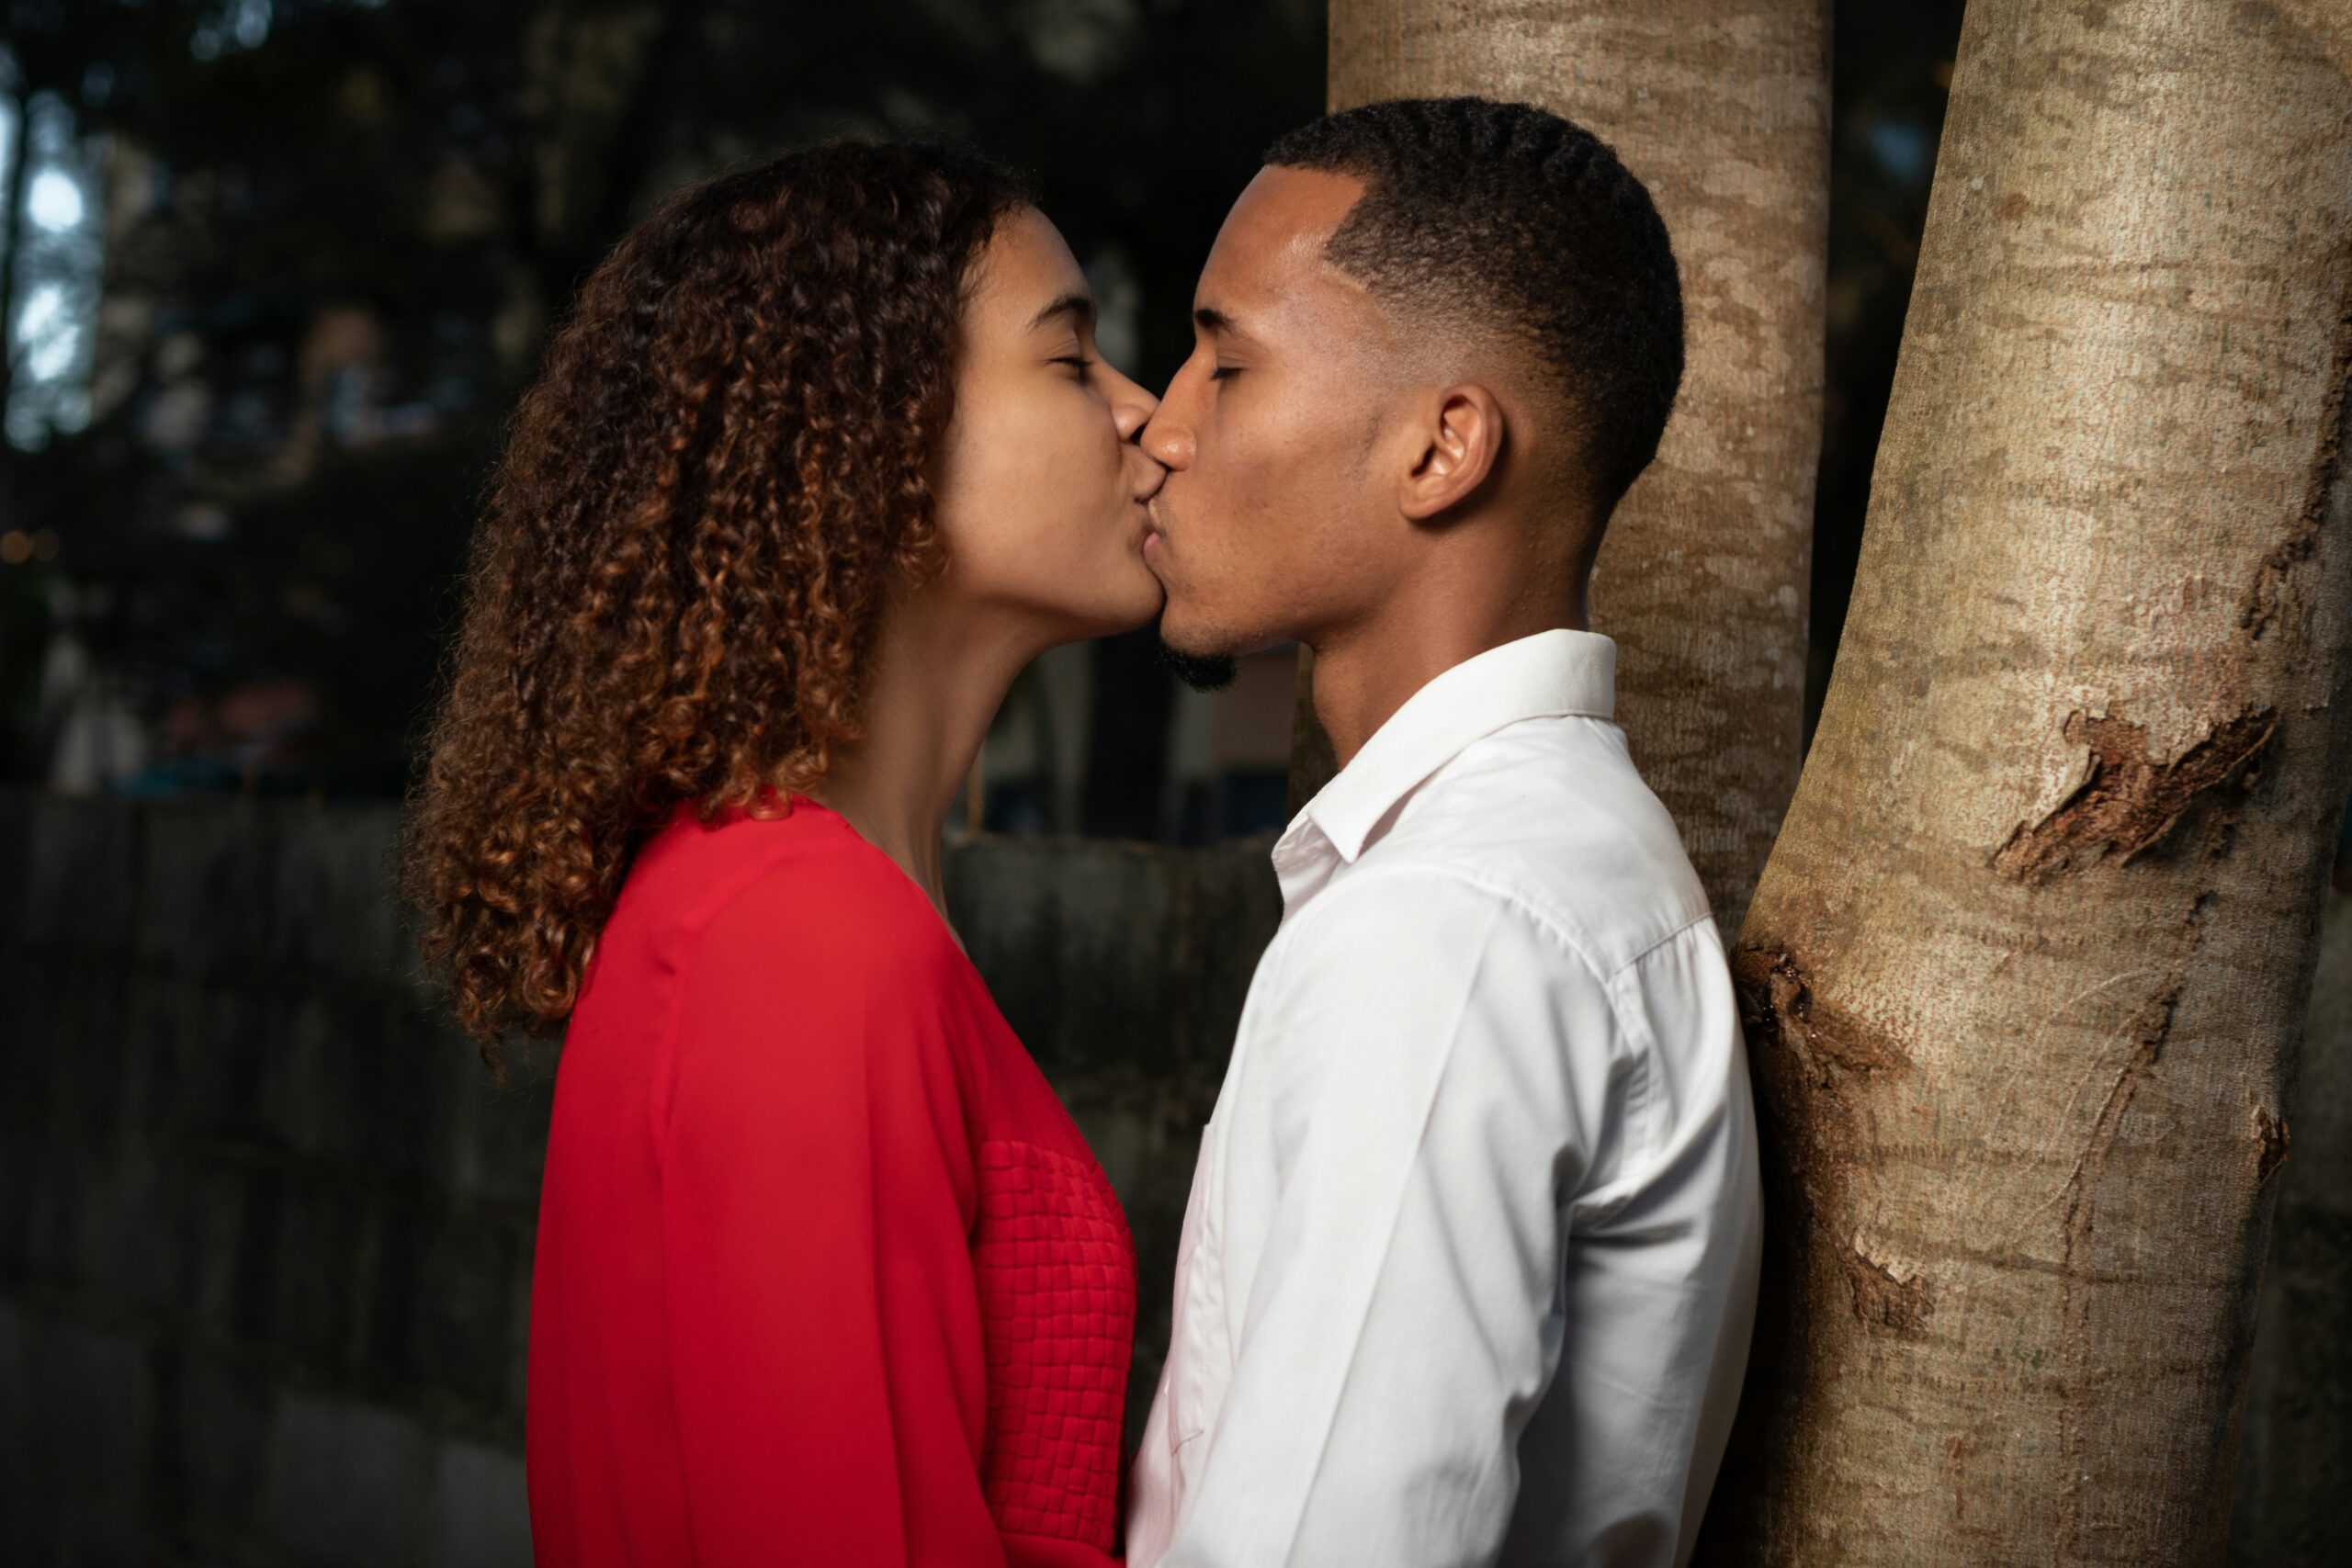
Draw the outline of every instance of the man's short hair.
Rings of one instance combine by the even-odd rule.
[[[1596,501],[1604,517],[1655,455],[1684,368],[1679,280],[1668,232],[1645,186],[1600,139],[1563,118],[1532,106],[1468,96],[1380,101],[1325,117],[1280,137],[1264,154],[1267,164],[1357,175],[1367,188],[1328,242],[1326,255],[1392,310],[1442,314],[1453,324],[1483,321],[1531,346],[1552,373],[1577,425]]]

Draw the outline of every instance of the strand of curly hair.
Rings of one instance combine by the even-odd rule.
[[[972,265],[1001,215],[1031,198],[1016,177],[976,155],[933,145],[847,141],[797,152],[689,187],[631,231],[588,280],[514,417],[469,560],[466,610],[402,840],[401,880],[424,953],[493,1073],[503,1074],[503,1042],[560,1029],[641,835],[683,801],[771,811],[774,791],[811,788],[858,728],[859,672],[893,574],[927,575],[943,565],[924,469],[952,415],[956,337]]]

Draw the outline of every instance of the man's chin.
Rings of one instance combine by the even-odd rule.
[[[1197,652],[1177,647],[1166,637],[1164,625],[1157,644],[1160,660],[1183,683],[1193,690],[1207,693],[1222,691],[1232,684],[1238,673],[1238,659],[1229,652]]]

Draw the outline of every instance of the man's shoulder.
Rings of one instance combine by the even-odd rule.
[[[1408,871],[1475,881],[1556,927],[1604,976],[1712,912],[1669,812],[1640,778],[1616,725],[1587,717],[1525,720],[1473,744],[1420,786],[1360,858],[1357,874]]]

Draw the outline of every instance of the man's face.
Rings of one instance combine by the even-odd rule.
[[[1167,589],[1159,635],[1175,653],[1196,658],[1240,653],[1292,638],[1309,640],[1377,600],[1396,556],[1382,519],[1400,525],[1379,475],[1382,413],[1389,393],[1389,324],[1363,288],[1323,258],[1323,246],[1363,189],[1357,177],[1269,166],[1245,189],[1218,233],[1195,294],[1196,344],[1141,436],[1144,448],[1171,470],[1152,502],[1144,559]]]

